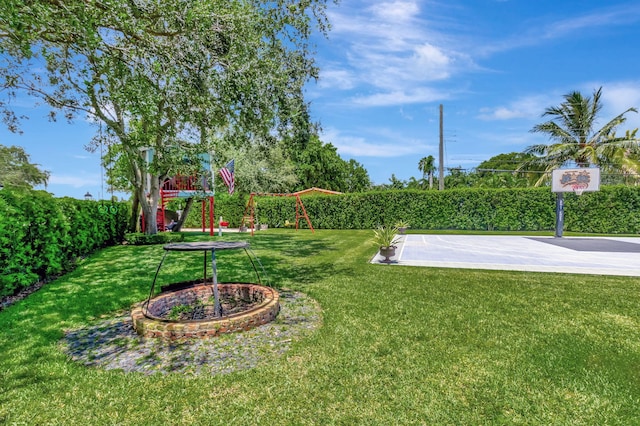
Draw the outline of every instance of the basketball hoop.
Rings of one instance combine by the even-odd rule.
[[[575,184],[571,186],[573,191],[577,196],[581,196],[583,193],[586,188],[587,190],[588,185],[582,184]]]

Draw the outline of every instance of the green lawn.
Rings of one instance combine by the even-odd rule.
[[[288,424],[450,424],[454,425],[519,424],[640,424],[640,282],[637,278],[513,272],[441,269],[376,265],[367,263],[375,252],[370,231],[315,231],[270,230],[251,236],[228,233],[223,239],[248,239],[269,273],[272,285],[303,291],[323,307],[323,325],[309,337],[294,343],[286,354],[261,367],[218,376],[148,375],[85,367],[69,360],[59,347],[65,330],[92,324],[146,298],[156,268],[163,253],[161,246],[141,247],[120,246],[103,250],[85,260],[78,268],[0,314],[0,424],[67,425],[133,424],[137,425]],[[168,259],[163,281],[187,279],[200,272],[202,259]],[[251,279],[239,255],[220,256],[221,276]]]

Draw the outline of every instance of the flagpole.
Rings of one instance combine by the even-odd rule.
[[[211,236],[213,236],[213,223],[216,217],[214,209],[216,204],[216,177],[215,168],[213,165],[213,155],[209,154],[209,171],[211,174],[211,192],[213,192],[211,198],[214,202],[210,203],[211,215],[209,220],[211,228]],[[220,226],[218,226],[218,236],[221,237],[220,230]]]

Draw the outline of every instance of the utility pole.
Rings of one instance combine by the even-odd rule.
[[[444,190],[444,149],[443,126],[443,106],[444,105],[440,104],[439,109],[439,176],[438,180],[439,190]]]

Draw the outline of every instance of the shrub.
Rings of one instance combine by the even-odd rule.
[[[142,245],[161,244],[175,242],[180,242],[184,241],[184,234],[177,232],[178,233],[170,232],[161,232],[156,234],[150,235],[142,233],[126,233],[124,237],[126,243],[132,245]]]
[[[42,278],[70,270],[79,256],[86,255],[100,247],[122,241],[129,210],[127,203],[115,203],[111,213],[107,215],[99,214],[100,203],[68,198],[57,199],[47,192],[8,187],[0,191],[0,272],[0,295],[10,295]]]

